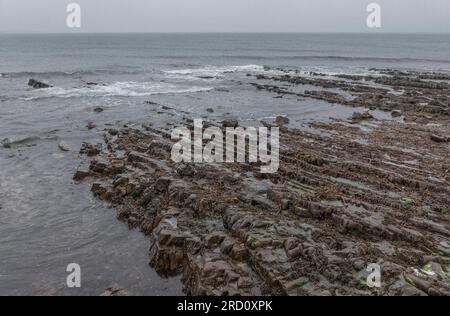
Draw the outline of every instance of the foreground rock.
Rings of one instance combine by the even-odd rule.
[[[117,216],[133,228],[137,227],[150,237],[150,264],[163,276],[181,274],[185,292],[190,295],[444,295],[450,295],[449,271],[450,267],[450,172],[449,149],[445,144],[430,142],[429,135],[448,134],[450,124],[427,126],[373,120],[374,128],[369,131],[341,122],[311,124],[311,128],[321,131],[320,135],[281,127],[281,159],[279,172],[269,175],[261,175],[257,164],[174,164],[170,158],[170,132],[146,126],[145,130],[125,129],[111,135],[105,133],[105,146],[93,146],[98,152],[91,161],[89,171],[75,176],[80,179],[90,175],[94,177],[92,193],[117,207]],[[371,263],[379,264],[382,270],[382,288],[372,289],[366,285],[367,268]]]

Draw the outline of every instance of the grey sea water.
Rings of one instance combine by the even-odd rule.
[[[355,34],[152,34],[16,35],[0,34],[0,138],[18,142],[11,149],[0,147],[0,294],[69,295],[74,294],[95,295],[112,286],[124,288],[132,294],[157,295],[181,294],[181,285],[178,278],[162,279],[148,266],[148,240],[137,231],[131,231],[115,219],[115,211],[94,198],[89,191],[89,183],[76,184],[72,180],[73,172],[81,165],[78,150],[83,141],[100,141],[105,128],[140,125],[148,122],[163,126],[187,115],[193,118],[207,116],[217,118],[232,116],[249,123],[282,114],[287,115],[297,124],[333,116],[348,117],[355,110],[310,100],[274,99],[269,93],[258,92],[250,84],[249,74],[272,73],[278,68],[304,73],[317,72],[328,74],[367,74],[374,68],[387,68],[450,72],[450,35],[410,34],[371,35]],[[82,288],[69,290],[66,285],[66,266],[74,261],[82,267]],[[51,89],[33,90],[26,85],[30,77],[53,84]],[[63,152],[57,147],[60,140],[69,145],[71,151]],[[168,105],[175,110],[161,113],[159,104]],[[90,121],[98,127],[90,131],[85,127]],[[96,107],[105,108],[102,113],[93,112]],[[214,114],[207,114],[206,108],[214,108]]]

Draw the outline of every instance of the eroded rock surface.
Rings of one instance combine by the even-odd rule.
[[[449,93],[447,85],[426,83],[430,79],[448,80],[445,75],[391,72],[385,70],[382,77],[340,77],[336,80],[282,76],[271,80],[345,89],[355,94],[353,101],[332,92],[308,92],[306,96],[349,105],[366,105],[384,109],[401,111],[406,121],[380,121],[363,113],[356,114],[349,121],[315,122],[310,124],[311,132],[280,127],[280,167],[277,173],[262,175],[258,164],[210,164],[174,163],[170,158],[171,147],[170,131],[151,127],[106,131],[103,146],[84,143],[81,151],[90,161],[89,171],[78,170],[74,178],[78,180],[91,178],[93,194],[117,207],[118,218],[134,228],[139,227],[150,239],[150,264],[163,276],[181,274],[185,292],[190,295],[450,295],[450,245],[450,147],[446,141],[450,131],[448,108]],[[381,288],[369,288],[366,283],[367,267],[374,263],[381,266]],[[392,94],[388,89],[351,84],[347,81],[373,81],[404,89],[403,95]],[[283,94],[290,92],[278,87],[265,86],[255,83],[255,87]],[[237,126],[240,122],[216,122],[216,126]]]
[[[109,201],[118,208],[118,217],[151,236],[150,263],[161,274],[167,276],[182,273],[186,293],[193,295],[253,295],[258,294],[317,295],[386,294],[449,294],[448,270],[450,262],[450,222],[448,212],[450,200],[448,147],[428,142],[428,127],[379,122],[379,127],[368,133],[342,123],[314,124],[315,128],[325,131],[334,136],[320,136],[296,130],[283,129],[281,142],[284,146],[279,172],[272,175],[260,175],[256,164],[175,164],[170,159],[171,142],[165,132],[154,129],[124,129],[107,141],[106,148],[91,163],[89,172],[77,172],[76,179],[94,176],[92,190],[99,198]],[[382,289],[373,290],[363,285],[369,263],[379,263],[385,272]],[[351,140],[364,137],[363,144]],[[429,274],[421,272],[427,266]]]

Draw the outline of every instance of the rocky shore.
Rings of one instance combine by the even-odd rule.
[[[118,219],[128,223],[131,228],[140,228],[150,239],[150,265],[163,276],[182,274],[185,294],[193,295],[450,295],[450,77],[445,74],[378,70],[378,76],[358,76],[311,74],[305,76],[281,70],[278,76],[257,75],[251,84],[259,90],[273,92],[275,97],[297,97],[317,99],[342,105],[390,111],[394,120],[378,120],[368,113],[356,113],[347,120],[310,123],[308,130],[292,128],[286,118],[263,124],[280,125],[280,167],[278,173],[261,175],[259,165],[254,163],[214,164],[174,163],[170,157],[172,142],[169,129],[144,125],[140,128],[106,129],[103,144],[84,143],[79,154],[90,166],[75,173],[74,181],[92,181],[92,193],[116,207]],[[382,271],[381,288],[369,288],[366,283],[368,264],[380,264]],[[175,123],[191,127],[191,119]],[[227,125],[211,119],[208,124],[219,126]]]

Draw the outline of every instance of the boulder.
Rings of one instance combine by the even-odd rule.
[[[1,143],[2,144],[4,148],[11,148],[11,145],[12,141],[10,139],[6,138],[2,140]]]
[[[74,174],[73,179],[73,180],[77,181],[81,181],[90,176],[90,173],[86,171],[78,171]]]
[[[402,111],[398,110],[394,110],[391,112],[391,116],[394,117],[399,117],[403,115]]]

